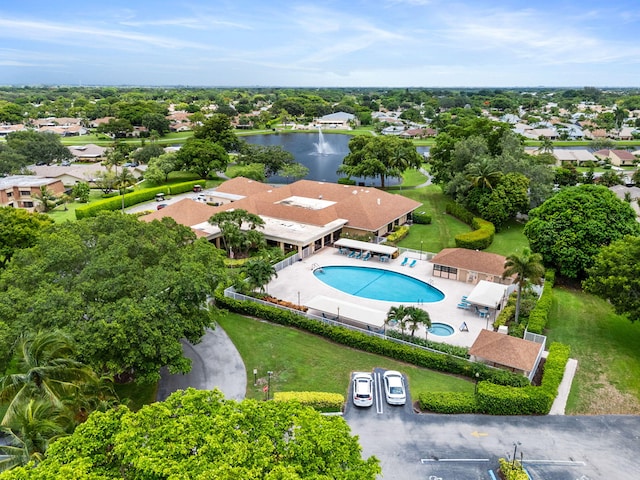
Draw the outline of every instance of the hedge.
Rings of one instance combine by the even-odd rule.
[[[555,278],[555,270],[547,270],[545,277],[545,283],[543,288],[543,292],[536,305],[530,313],[527,329],[533,333],[542,334],[546,326],[553,302],[553,289]]]
[[[457,248],[463,248],[475,250],[482,250],[488,248],[493,242],[495,234],[495,226],[490,222],[477,217],[474,217],[471,225],[474,230],[475,231],[459,234],[454,237]]]
[[[423,211],[419,212],[414,211],[412,214],[412,219],[413,223],[418,224],[431,224],[432,222],[432,216],[427,213]]]
[[[447,213],[457,218],[466,224],[471,225],[474,219],[474,215],[462,206],[453,202],[451,202],[446,205],[445,209],[446,213]]]
[[[474,394],[459,392],[427,392],[425,393],[420,393],[418,397],[418,402],[421,410],[436,412],[446,414],[457,414],[480,413],[479,407],[476,398]]]
[[[400,339],[410,343],[436,350],[443,353],[467,359],[469,358],[468,347],[464,347],[441,342],[437,342],[425,339],[421,337],[413,336],[394,330],[387,330],[385,334],[389,337]]]
[[[164,193],[168,195],[182,193],[193,190],[194,185],[198,184],[201,181],[190,181],[181,183],[138,190],[124,195],[124,208],[129,207],[146,201],[153,200],[157,194]],[[83,218],[95,216],[100,211],[113,211],[122,208],[122,196],[118,195],[117,197],[105,198],[77,208],[75,213],[78,220]]]
[[[287,401],[297,401],[302,405],[311,407],[322,412],[337,412],[341,411],[345,400],[344,396],[336,393],[320,392],[275,392],[273,397],[274,401],[286,402]]]
[[[337,343],[356,349],[391,358],[425,368],[475,378],[475,372],[479,373],[479,378],[498,384],[519,387],[530,384],[526,377],[503,370],[493,369],[481,364],[470,362],[463,359],[440,353],[432,352],[406,345],[399,344],[389,340],[341,327],[329,325],[297,313],[249,301],[241,301],[226,297],[219,290],[216,294],[216,304],[220,307],[243,315],[257,317],[275,323],[298,328],[329,339]]]

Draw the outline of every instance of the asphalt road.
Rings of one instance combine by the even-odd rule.
[[[384,397],[374,396],[374,406],[361,409],[348,402],[344,416],[354,434],[358,435],[365,457],[373,455],[380,459],[384,479],[423,480],[492,479],[492,472],[497,478],[498,458],[513,458],[515,448],[518,461],[522,457],[524,466],[533,480],[565,480],[626,479],[640,478],[640,416],[570,416],[506,417],[475,415],[449,415],[415,414],[409,402],[403,407],[391,406],[384,403]]]

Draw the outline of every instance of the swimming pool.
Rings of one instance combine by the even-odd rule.
[[[406,275],[382,269],[356,266],[326,266],[314,270],[314,275],[322,282],[347,294],[365,298],[392,302],[425,303],[431,303],[440,301],[444,299],[444,295],[441,291],[427,283]]]

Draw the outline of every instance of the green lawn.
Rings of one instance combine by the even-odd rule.
[[[455,247],[454,237],[458,234],[470,231],[470,227],[452,216],[445,214],[445,207],[451,200],[443,194],[440,187],[431,185],[417,189],[400,191],[397,193],[422,203],[423,207],[417,208],[418,213],[423,209],[432,216],[432,225],[420,225],[414,224],[411,228],[409,235],[399,242],[400,247],[409,248],[420,250],[421,246],[423,251],[436,253],[444,248]]]
[[[611,306],[603,300],[578,290],[565,288],[554,288],[555,299],[547,330],[548,341],[557,341],[571,346],[571,357],[579,360],[578,369],[572,388],[567,407],[567,414],[640,414],[640,358],[638,346],[640,345],[640,322],[633,323],[626,319],[613,313]]]
[[[523,232],[525,224],[514,220],[511,220],[496,234],[492,243],[485,251],[487,252],[496,253],[504,256],[508,256],[514,253],[520,253],[525,247],[529,247],[529,240],[524,236]]]
[[[408,365],[379,356],[362,352],[333,343],[321,338],[298,330],[232,314],[220,315],[218,322],[231,338],[244,360],[248,378],[247,397],[259,399],[264,397],[262,389],[269,370],[274,372],[271,381],[272,388],[276,391],[320,391],[347,394],[350,375],[351,371],[370,371],[375,367],[400,370],[408,376],[411,394],[415,399],[418,393],[431,390],[444,391],[473,392],[474,384],[468,380]],[[258,369],[258,386],[253,386],[253,368]]]

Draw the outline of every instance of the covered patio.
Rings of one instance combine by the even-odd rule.
[[[397,256],[398,248],[389,246],[349,239],[341,238],[334,242],[334,246],[338,248],[341,253],[348,254],[352,251],[358,251],[362,253],[369,252],[373,255],[378,255],[380,260],[383,261],[388,260]]]

